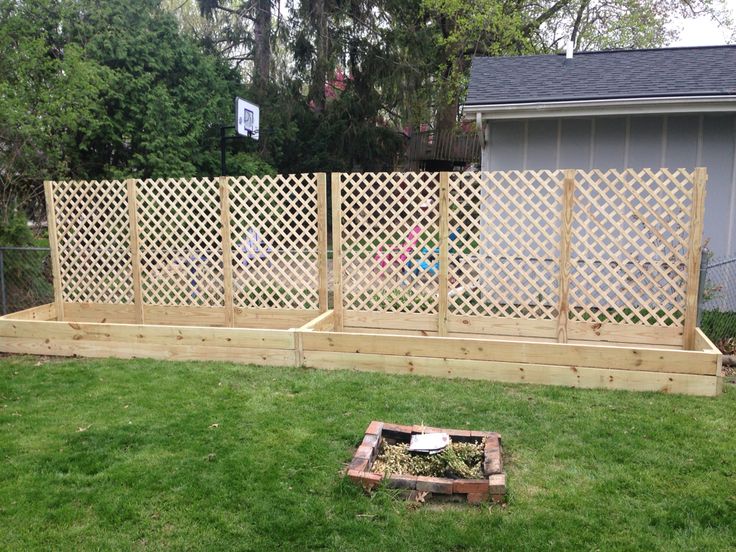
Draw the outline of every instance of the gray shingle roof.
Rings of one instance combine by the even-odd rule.
[[[647,50],[615,50],[574,54],[573,60],[566,60],[564,55],[545,55],[502,57],[475,57],[472,61],[469,89],[465,105],[493,104],[625,98],[691,96],[696,95],[736,95],[736,46],[712,47],[651,49]]]

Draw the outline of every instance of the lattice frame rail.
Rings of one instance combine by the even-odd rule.
[[[147,310],[180,312],[183,317],[198,311],[222,312],[223,319],[213,318],[213,325],[235,326],[236,312],[255,313],[323,312],[327,310],[327,210],[325,174],[179,179],[45,182],[58,320],[63,320],[65,304],[130,306],[134,311],[135,322],[145,323]]]
[[[664,170],[557,170],[448,173],[339,173],[332,176],[335,295],[335,322],[337,330],[355,326],[416,330],[440,336],[461,332],[470,325],[485,329],[473,333],[495,333],[487,328],[512,329],[523,337],[524,328],[551,330],[557,341],[567,343],[570,328],[594,338],[602,327],[615,328],[613,333],[632,343],[638,332],[656,343],[659,329],[676,332],[683,348],[693,348],[707,172],[704,168]]]

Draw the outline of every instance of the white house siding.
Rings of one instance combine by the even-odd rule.
[[[560,168],[671,168],[707,166],[709,175],[707,189],[705,227],[704,234],[709,240],[709,246],[718,257],[736,254],[736,116],[732,114],[609,117],[486,121],[486,142],[482,156],[482,170],[497,170]]]

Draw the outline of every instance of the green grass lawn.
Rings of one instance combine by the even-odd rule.
[[[552,550],[723,550],[736,548],[736,391],[730,388],[717,399],[643,393],[596,391],[346,372],[331,372],[212,363],[99,360],[51,360],[32,357],[0,357],[0,550],[228,550]],[[340,474],[370,419],[449,427],[494,430],[502,433],[510,494],[507,508],[406,503],[386,489],[367,497]]]

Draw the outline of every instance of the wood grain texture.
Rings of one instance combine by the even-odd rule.
[[[63,286],[60,269],[59,248],[56,224],[56,219],[55,204],[53,194],[53,183],[49,181],[44,181],[44,189],[46,202],[49,243],[53,277],[54,297],[56,315],[59,320],[64,320],[64,309]]]
[[[705,207],[707,172],[705,168],[699,167],[695,169],[693,180],[693,194],[687,254],[687,284],[684,310],[685,314],[683,340],[683,348],[688,350],[693,348],[695,344],[695,333],[697,317],[697,304],[702,248],[702,241]]]

